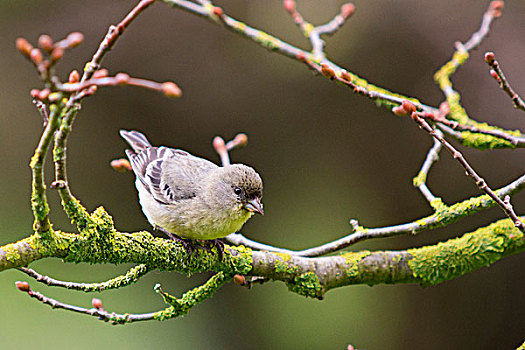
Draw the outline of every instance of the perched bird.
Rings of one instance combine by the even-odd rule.
[[[150,223],[173,239],[181,241],[187,249],[192,250],[184,239],[197,240],[213,240],[222,256],[222,242],[216,240],[237,231],[255,213],[263,214],[262,197],[262,180],[258,173],[251,167],[241,164],[234,164],[221,167],[205,159],[194,156],[185,151],[166,147],[153,147],[144,135],[137,131],[120,130],[120,134],[133,150],[126,150],[132,169],[136,176],[136,185],[142,210]]]

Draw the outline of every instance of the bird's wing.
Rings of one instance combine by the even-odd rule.
[[[126,152],[131,163],[133,170],[143,185],[152,195],[155,200],[161,204],[167,204],[186,199],[190,199],[196,196],[201,187],[200,183],[203,176],[218,166],[204,159],[193,156],[185,151],[172,149],[165,147],[150,147],[136,154],[128,150]]]
[[[146,136],[139,132],[134,130],[127,131],[125,130],[120,130],[120,134],[123,139],[132,147],[134,151],[138,153],[152,146],[146,137]]]

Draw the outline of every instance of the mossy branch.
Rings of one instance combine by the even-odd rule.
[[[175,271],[189,275],[206,271],[221,272],[231,277],[236,274],[259,276],[286,283],[291,291],[310,297],[322,298],[327,291],[334,288],[353,284],[416,283],[423,285],[437,284],[494,263],[505,257],[525,250],[525,238],[509,219],[501,220],[455,239],[429,246],[401,251],[374,251],[350,252],[328,257],[309,258],[262,251],[253,251],[242,246],[238,247],[227,246],[224,258],[220,260],[215,249],[210,252],[199,250],[190,256],[182,246],[166,239],[156,238],[147,232],[121,233],[107,226],[109,216],[104,214],[105,223],[101,223],[80,235],[56,231],[54,243],[44,245],[43,238],[35,234],[23,240],[0,248],[0,270],[18,267],[46,257],[58,257],[67,262],[84,262],[96,264],[110,263],[115,264],[127,263],[142,264],[149,270]],[[99,213],[104,211],[99,207]]]

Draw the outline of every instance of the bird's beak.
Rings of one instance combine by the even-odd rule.
[[[249,201],[248,201],[244,204],[244,208],[251,212],[258,213],[262,215],[264,215],[263,206],[261,202],[260,203],[260,198],[257,197],[253,199]]]

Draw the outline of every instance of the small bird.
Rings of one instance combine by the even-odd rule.
[[[263,184],[260,175],[252,168],[242,164],[234,164],[221,167],[205,159],[196,157],[185,151],[166,147],[153,147],[145,136],[141,132],[121,130],[120,134],[133,150],[126,149],[126,153],[136,177],[136,185],[142,210],[153,227],[162,231],[172,239],[180,241],[191,253],[191,248],[186,240],[212,240],[222,257],[223,244],[219,239],[239,230],[254,213],[264,214],[261,201]]]

